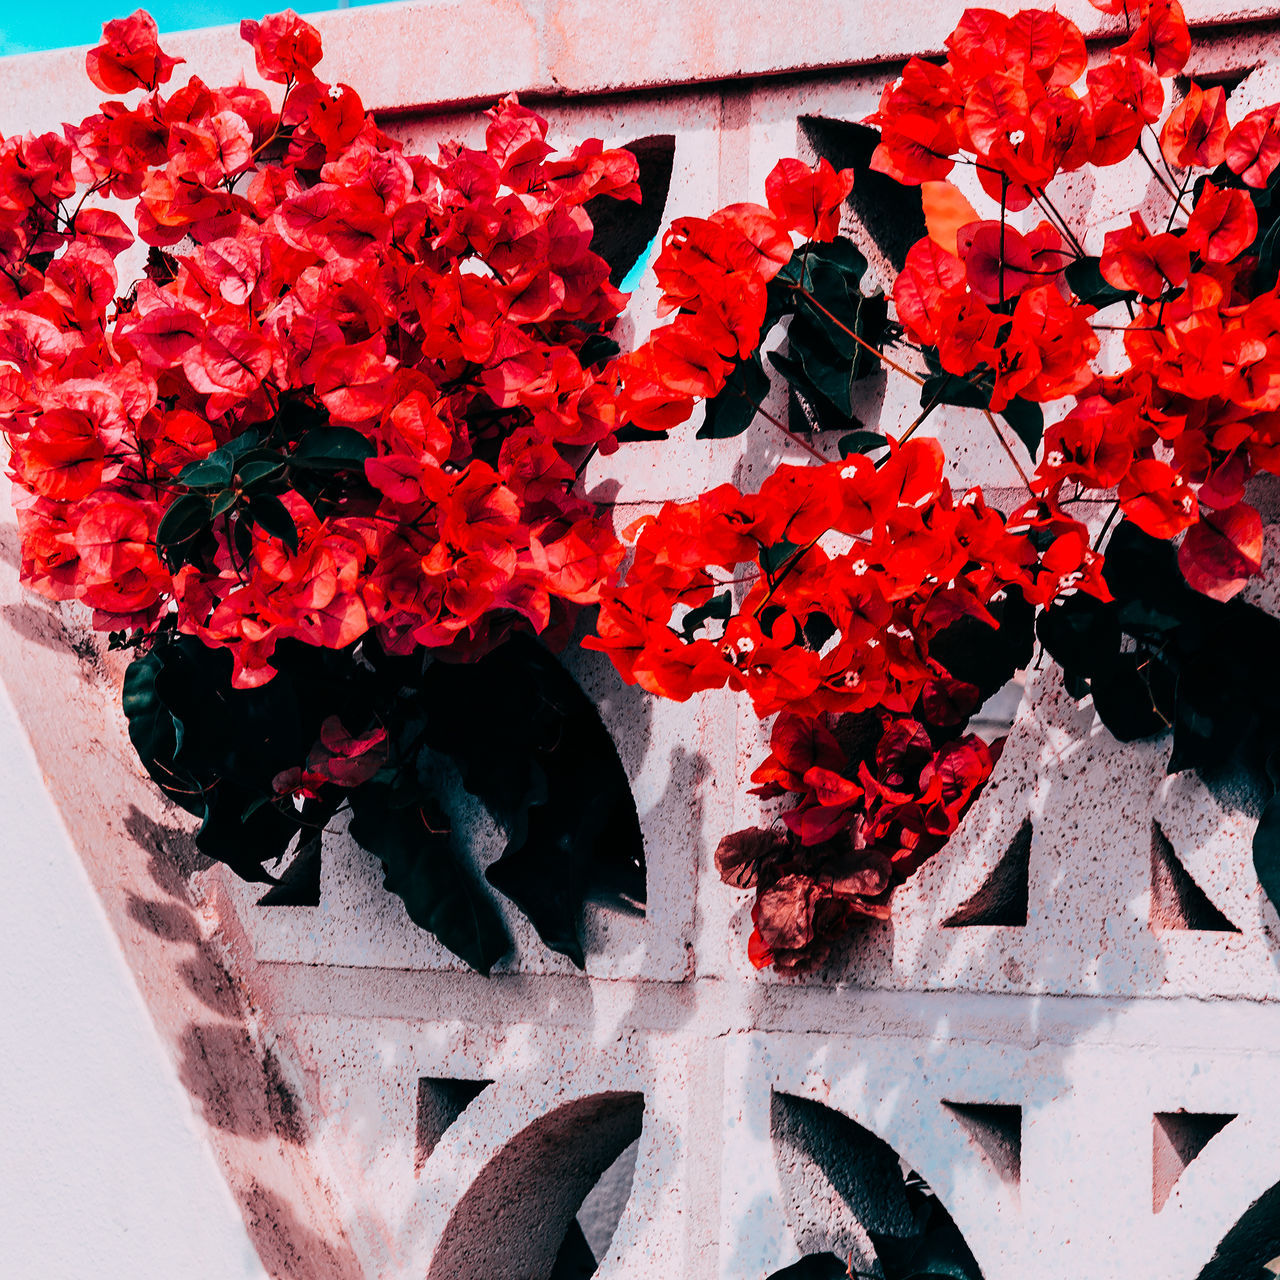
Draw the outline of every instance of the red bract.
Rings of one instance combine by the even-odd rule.
[[[1280,108],[1270,107],[1249,113],[1228,134],[1225,149],[1225,162],[1249,187],[1262,188],[1280,163]]]
[[[129,17],[106,22],[103,29],[103,43],[89,51],[86,57],[87,74],[96,87],[108,93],[126,93],[138,88],[154,89],[171,78],[174,67],[184,60],[164,55],[159,47],[157,26],[149,14],[140,9]]]
[[[824,241],[832,240],[838,232],[840,209],[853,187],[853,170],[841,170],[838,174],[824,158],[820,160],[815,170],[797,160],[781,160],[766,180],[766,195],[770,209],[789,229],[809,239]]]
[[[258,73],[263,79],[280,83],[296,82],[307,83],[314,80],[314,68],[322,59],[322,46],[318,31],[290,9],[282,13],[269,16],[260,22],[245,19],[240,26],[241,37],[252,44]]]
[[[1229,129],[1225,106],[1225,92],[1218,85],[1204,91],[1192,83],[1183,100],[1175,106],[1165,123],[1160,136],[1161,150],[1169,164],[1184,168],[1193,167],[1214,168],[1223,161]]]
[[[1133,214],[1131,227],[1107,233],[1100,261],[1100,271],[1104,279],[1117,289],[1131,291],[1150,298],[1159,297],[1168,287],[1182,284],[1190,272],[1190,246],[1184,238],[1167,233],[1152,236],[1139,214]]]

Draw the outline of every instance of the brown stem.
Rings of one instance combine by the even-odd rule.
[[[1020,476],[1025,486],[1031,491],[1030,481],[1024,469],[1006,440],[997,423],[994,416],[990,410],[984,409],[983,412],[999,442]]]
[[[774,426],[793,443],[807,452],[821,463],[826,464],[832,460],[793,432],[777,418],[758,404],[755,410]]]

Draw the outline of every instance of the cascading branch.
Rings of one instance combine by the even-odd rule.
[[[944,62],[911,58],[868,122],[881,130],[871,167],[920,190],[928,230],[893,283],[894,319],[860,289],[865,260],[835,232],[852,175],[782,166],[770,178],[770,211],[752,210],[750,251],[725,229],[723,215],[673,225],[655,267],[667,309],[681,314],[621,365],[624,409],[634,423],[666,429],[706,398],[705,436],[734,435],[755,419],[768,386],[758,346],[774,322],[789,316],[786,355],[770,355],[815,429],[842,431],[839,463],[802,441],[820,465],[779,468],[752,496],[724,487],[640,523],[624,584],[605,589],[595,645],[610,652],[624,677],[668,698],[724,686],[747,692],[761,717],[776,714],[771,754],[753,775],[762,796],[789,796],[779,824],[727,836],[716,859],[726,881],[755,892],[750,953],[757,964],[810,968],[862,917],[887,917],[889,890],[942,844],[992,769],[992,752],[963,730],[974,707],[1030,656],[1032,620],[1078,697],[1090,693],[1105,723],[1124,740],[1174,729],[1170,770],[1245,768],[1269,788],[1280,775],[1280,688],[1271,659],[1280,625],[1237,595],[1262,564],[1263,522],[1245,487],[1255,474],[1280,472],[1279,208],[1271,208],[1280,154],[1280,107],[1228,123],[1224,90],[1193,85],[1166,111],[1166,81],[1186,66],[1192,41],[1178,0],[1107,0],[1096,7],[1123,17],[1124,34],[1090,67],[1081,31],[1055,12],[968,10],[947,40]],[[942,476],[941,446],[907,440],[940,404],[979,408],[1026,482],[1026,498],[1005,520],[972,491],[956,501]],[[1155,231],[1135,212],[1091,244],[1054,203],[1057,177],[1143,164],[1164,210]],[[920,385],[921,414],[896,438],[854,429],[850,385],[878,361]],[[1255,840],[1256,869],[1269,893],[1280,895],[1280,799],[1269,804]],[[972,168],[993,212],[983,218],[949,179],[958,165]],[[800,203],[808,210],[799,229],[817,241],[795,249],[771,223]],[[1010,440],[1017,438],[1036,465],[1028,476]],[[1110,508],[1099,529],[1079,514]],[[1102,556],[1099,550],[1117,513],[1124,516]]]
[[[1169,109],[1166,82],[1187,64],[1191,39],[1177,0],[1106,1],[1126,30],[1091,67],[1080,30],[1054,12],[966,11],[940,64],[913,58],[879,103],[874,168],[920,190],[928,228],[886,296],[863,287],[867,261],[838,228],[854,174],[784,159],[767,178],[765,199],[674,222],[654,263],[667,322],[629,353],[613,340],[623,262],[592,220],[604,201],[640,199],[635,158],[592,141],[556,155],[542,119],[510,98],[490,112],[484,147],[413,156],[384,134],[351,87],[319,81],[320,36],[291,12],[241,26],[270,90],[189,82],[164,96],[175,69],[145,12],[107,25],[87,71],[111,100],[77,126],[0,143],[0,412],[10,441],[25,582],[50,597],[82,601],[115,643],[137,649],[123,692],[134,745],[159,786],[201,818],[199,846],[249,878],[275,882],[264,902],[318,902],[321,831],[342,810],[416,921],[483,970],[511,945],[492,899],[457,856],[445,759],[507,832],[507,848],[485,877],[525,911],[547,944],[582,962],[581,905],[590,894],[643,899],[643,845],[624,770],[594,708],[554,659],[587,608],[600,607],[587,647],[607,652],[625,679],[675,700],[727,685],[773,722],[770,753],[753,775],[759,795],[782,801],[775,825],[726,836],[716,858],[725,880],[755,892],[751,959],[789,969],[813,967],[863,919],[886,917],[892,888],[943,845],[990,774],[999,748],[966,731],[974,710],[1030,658],[1035,632],[1121,738],[1174,729],[1172,768],[1241,766],[1280,778],[1273,620],[1238,596],[1262,564],[1263,526],[1247,482],[1280,469],[1280,208],[1270,204],[1280,153],[1280,107],[1228,122],[1223,90],[1194,86]],[[809,454],[813,465],[781,465],[750,493],[726,485],[641,519],[620,542],[609,505],[584,495],[578,482],[592,454],[679,427],[703,404],[699,437],[715,442],[763,421]],[[1007,515],[947,483],[942,443],[917,433],[941,405],[976,407],[1024,477],[1027,496]],[[1136,212],[1092,241],[1054,202],[1060,174],[1144,165],[1162,211],[1154,230]],[[869,431],[854,416],[853,385],[884,367],[920,385],[920,414],[895,435]],[[797,434],[762,407],[771,381],[760,346],[782,322],[786,348],[768,353],[809,429]],[[1254,846],[1264,886],[1280,893],[1280,802],[1271,803]],[[984,219],[949,178],[971,166],[992,213]]]
[[[509,832],[508,850],[489,877],[525,908],[549,944],[582,961],[576,914],[586,893],[605,889],[643,898],[642,845],[624,773],[594,708],[531,635],[559,644],[622,556],[608,511],[574,493],[575,470],[592,450],[614,448],[617,348],[606,335],[624,302],[593,243],[592,202],[639,199],[635,158],[592,140],[556,156],[542,119],[510,98],[491,111],[483,149],[446,145],[435,160],[407,153],[366,113],[354,88],[318,80],[319,33],[291,12],[241,25],[269,93],[243,84],[214,89],[196,78],[165,96],[177,62],[159,49],[155,23],[143,11],[107,25],[86,66],[100,90],[130,95],[58,134],[7,140],[0,151],[0,390],[21,532],[23,581],[44,594],[88,605],[95,625],[140,650],[124,686],[133,742],[159,786],[203,819],[198,846],[254,880],[297,839],[303,848],[270,902],[316,900],[320,830],[340,808],[350,807],[355,837],[379,855],[412,916],[475,966],[487,969],[510,945],[492,902],[454,860],[437,756],[450,755]],[[438,686],[471,688],[470,707],[495,741],[471,741],[447,723],[459,712]],[[442,662],[471,662],[484,680],[455,680]],[[121,287],[116,261],[137,262],[139,278]]]

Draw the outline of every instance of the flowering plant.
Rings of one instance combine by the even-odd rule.
[[[1191,40],[1178,0],[1098,0],[1097,7],[1124,17],[1126,36],[1090,68],[1081,31],[1055,12],[968,10],[947,40],[945,62],[911,59],[870,120],[881,132],[870,167],[919,190],[928,234],[911,248],[892,287],[895,321],[860,290],[865,261],[836,229],[853,174],[783,162],[768,179],[769,208],[737,206],[733,216],[676,223],[655,266],[667,309],[680,314],[622,365],[623,407],[633,421],[665,427],[707,399],[706,435],[734,434],[764,409],[759,343],[774,322],[789,315],[788,355],[771,357],[816,430],[840,429],[842,461],[830,461],[806,441],[819,466],[781,467],[750,496],[726,486],[642,522],[624,585],[604,589],[597,639],[626,678],[669,698],[725,685],[748,694],[759,716],[776,715],[770,754],[753,775],[760,795],[790,797],[780,826],[738,832],[722,841],[716,862],[728,883],[755,891],[751,958],[787,968],[813,966],[859,917],[888,915],[888,891],[944,842],[992,768],[994,752],[964,729],[974,708],[1030,656],[1032,622],[1078,697],[1090,692],[1105,724],[1125,740],[1174,728],[1171,769],[1243,766],[1261,777],[1280,777],[1279,687],[1268,656],[1280,634],[1276,621],[1237,597],[1262,562],[1263,521],[1245,491],[1251,476],[1280,471],[1280,327],[1277,323],[1280,211],[1271,204],[1280,152],[1280,107],[1252,112],[1231,126],[1222,89],[1191,86],[1166,114],[1166,81],[1186,65]],[[974,490],[954,499],[938,442],[910,438],[937,407],[978,408],[1025,483],[1025,499],[1005,520]],[[1164,204],[1154,232],[1137,213],[1090,248],[1055,202],[1053,183],[1063,173],[1144,164]],[[896,438],[853,429],[850,386],[875,359],[919,385],[921,414]],[[1255,840],[1257,871],[1270,893],[1280,890],[1280,802],[1270,802]],[[950,178],[958,165],[973,169],[975,189],[999,207],[983,218]],[[1090,529],[1078,512],[1100,502],[1111,508],[1101,529]],[[818,242],[796,249],[782,231],[801,230]]]
[[[773,722],[770,753],[752,776],[761,796],[785,801],[778,824],[728,835],[716,854],[723,878],[754,893],[753,962],[810,968],[861,919],[887,917],[892,888],[943,845],[990,774],[999,748],[966,731],[974,710],[1030,658],[1035,633],[1116,734],[1129,739],[1174,727],[1173,767],[1217,768],[1228,757],[1280,777],[1276,682],[1264,656],[1277,624],[1239,596],[1262,562],[1262,521],[1245,488],[1255,473],[1280,471],[1280,207],[1270,203],[1280,152],[1280,107],[1228,123],[1223,90],[1194,86],[1166,113],[1166,82],[1186,65],[1191,40],[1177,0],[1097,0],[1126,23],[1126,37],[1090,68],[1081,32],[1054,12],[968,10],[938,64],[914,58],[881,98],[874,168],[919,191],[928,232],[909,252],[888,298],[866,287],[866,258],[838,231],[854,173],[785,159],[768,176],[765,199],[674,222],[654,265],[668,322],[625,354],[611,338],[625,265],[608,242],[609,209],[640,198],[635,157],[592,141],[557,156],[542,119],[510,98],[490,112],[484,149],[445,145],[435,160],[406,153],[365,111],[354,88],[319,81],[320,36],[292,12],[241,26],[267,90],[189,82],[165,97],[174,68],[145,12],[107,25],[87,71],[111,100],[77,126],[0,144],[0,396],[29,586],[90,607],[96,625],[137,652],[123,690],[133,744],[159,786],[202,819],[198,845],[252,880],[297,847],[265,902],[318,901],[320,832],[341,808],[416,921],[483,970],[510,946],[492,901],[453,854],[440,760],[448,756],[509,834],[486,878],[523,908],[548,944],[581,962],[580,908],[590,893],[643,898],[643,846],[624,771],[594,708],[553,658],[586,607],[600,606],[588,647],[606,651],[625,680],[675,700],[728,685]],[[734,437],[761,419],[810,454],[814,466],[781,465],[750,494],[728,485],[646,516],[619,541],[609,508],[577,488],[590,455],[683,424],[703,404],[702,439]],[[947,483],[943,447],[918,429],[943,405],[977,408],[1023,478],[1026,497],[1007,515]],[[1137,214],[1091,247],[1054,199],[1060,174],[1144,164],[1164,201],[1156,231]],[[851,386],[885,367],[920,385],[921,413],[896,436],[866,430],[854,418]],[[807,425],[799,434],[769,414],[762,342],[781,322],[788,346],[769,355]],[[1270,805],[1255,844],[1263,885],[1280,891],[1280,804]],[[995,216],[981,217],[951,177],[968,166]],[[117,263],[138,258],[138,279],[121,291]],[[1080,516],[1109,503],[1101,529]]]
[[[195,78],[165,97],[177,61],[159,50],[154,22],[143,12],[109,24],[86,64],[100,90],[134,94],[56,135],[8,140],[0,151],[0,406],[11,443],[25,582],[47,595],[88,605],[96,626],[139,650],[123,691],[134,745],[159,786],[202,818],[198,847],[254,880],[298,838],[303,852],[267,902],[315,900],[320,832],[339,807],[350,807],[354,837],[377,853],[413,917],[475,966],[486,969],[509,945],[500,917],[453,856],[429,752],[449,753],[512,836],[490,879],[524,907],[550,945],[582,960],[575,907],[601,886],[643,897],[640,837],[625,775],[592,705],[531,636],[562,641],[622,555],[607,512],[574,493],[575,469],[592,449],[612,449],[617,421],[608,330],[624,302],[593,242],[592,207],[639,197],[635,157],[590,141],[556,157],[541,119],[510,98],[491,111],[484,150],[446,145],[435,160],[408,154],[380,130],[352,87],[319,81],[320,36],[292,12],[241,25],[269,93],[242,84],[214,90]],[[137,237],[147,254],[140,277],[121,292],[116,268]],[[466,720],[487,722],[499,742],[467,742]],[[439,664],[473,662],[465,676]],[[550,858],[559,881],[541,882]]]

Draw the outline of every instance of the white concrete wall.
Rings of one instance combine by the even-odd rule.
[[[747,707],[721,693],[678,706],[642,700],[589,654],[569,662],[600,703],[632,777],[649,851],[649,912],[642,921],[597,911],[584,975],[514,922],[517,953],[488,980],[469,973],[410,923],[366,856],[337,837],[328,841],[319,907],[256,907],[256,893],[193,864],[181,830],[133,766],[114,703],[119,672],[42,603],[21,599],[9,572],[0,589],[0,675],[31,743],[0,723],[2,805],[11,827],[4,952],[32,984],[3,1002],[18,1045],[62,1045],[63,1069],[0,1057],[6,1096],[45,1100],[10,1121],[46,1177],[3,1233],[48,1275],[53,1247],[79,1266],[73,1232],[46,1246],[48,1225],[76,1219],[83,1182],[111,1184],[117,1198],[92,1201],[101,1221],[129,1202],[129,1268],[95,1274],[341,1277],[519,1280],[547,1274],[562,1232],[595,1177],[635,1144],[634,1180],[599,1276],[756,1280],[811,1247],[861,1248],[877,1204],[856,1173],[875,1162],[836,1122],[794,1100],[818,1102],[884,1139],[940,1193],[991,1280],[1073,1276],[1194,1280],[1239,1215],[1280,1178],[1280,922],[1250,874],[1250,817],[1193,779],[1163,780],[1168,742],[1121,748],[1063,693],[1051,664],[1033,673],[998,772],[948,848],[897,894],[893,923],[869,930],[846,965],[804,981],[757,974],[745,960],[745,905],[715,875],[710,851],[757,812],[742,790],[763,738]],[[318,18],[337,68],[415,144],[479,129],[468,104],[514,88],[533,94],[565,142],[596,134],[615,144],[662,132],[677,138],[667,218],[759,196],[774,160],[807,148],[801,116],[860,120],[892,69],[870,63],[937,46],[962,7],[954,3],[752,5],[492,2],[390,6]],[[761,423],[737,441],[634,444],[592,465],[587,486],[612,483],[634,512],[730,478],[748,486],[781,456],[777,436]],[[0,127],[45,126],[90,104],[72,54],[0,62]],[[1198,66],[1211,73],[1259,64],[1280,50],[1272,7],[1205,3],[1186,4],[1203,31]],[[1026,858],[1027,923],[948,925],[1006,856]],[[1010,486],[1013,474],[970,417],[934,415],[960,481]],[[177,49],[209,80],[248,62],[226,32],[193,35]],[[915,413],[911,388],[874,380],[861,413],[890,431]],[[115,1179],[86,1176],[77,1130],[119,1157]],[[1101,229],[1124,202],[1078,189],[1075,212]],[[653,319],[652,278],[638,288],[627,323],[642,334]],[[1194,1142],[1230,1115],[1183,1171],[1170,1132]],[[153,1019],[149,1030],[124,976],[127,965]],[[1075,3],[1063,7],[1098,32],[1106,21]],[[173,1252],[200,1243],[202,1272]],[[26,859],[34,847],[57,853],[50,868]],[[98,1053],[74,1050],[92,1032],[103,1039]]]

